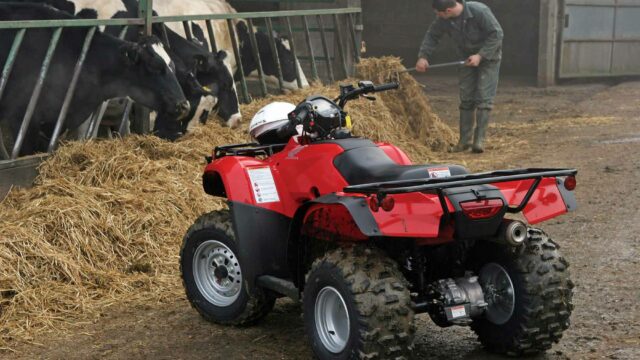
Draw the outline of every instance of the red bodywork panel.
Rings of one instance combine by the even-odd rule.
[[[244,156],[227,156],[214,160],[206,166],[205,173],[217,173],[221,178],[229,200],[259,207],[293,218],[299,208],[309,201],[321,196],[334,193],[340,196],[364,196],[355,194],[345,194],[341,192],[348,184],[333,164],[333,159],[344,151],[342,147],[334,143],[301,145],[293,137],[283,150],[263,160]],[[367,205],[365,210],[371,213],[383,236],[418,238],[420,243],[435,244],[452,240],[451,226],[447,225],[441,228],[442,207],[436,194],[414,193],[389,195],[395,199],[395,207],[388,212],[381,209],[375,213]],[[323,237],[329,237],[333,234],[340,234],[341,238],[356,241],[367,239],[352,219],[348,210],[342,204],[314,204],[307,211],[304,218],[306,222],[312,221],[316,230],[303,227],[303,231],[323,232]],[[544,178],[522,212],[531,225],[568,212],[554,178]],[[534,179],[523,180],[491,184],[499,189],[510,206],[519,206]],[[411,161],[401,149],[386,143],[379,143],[378,145],[392,160],[401,165],[411,165]],[[277,201],[259,201],[260,191],[269,192],[273,183],[277,192]],[[266,174],[258,169],[270,169],[272,180],[268,176],[252,183],[250,174]],[[454,212],[454,206],[446,199],[449,211]],[[266,197],[274,200],[272,191]]]

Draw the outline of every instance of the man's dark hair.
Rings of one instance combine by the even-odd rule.
[[[444,11],[447,9],[455,7],[457,2],[456,0],[433,0],[432,5],[432,7],[436,10],[440,12]]]

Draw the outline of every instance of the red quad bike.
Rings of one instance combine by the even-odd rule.
[[[181,270],[187,297],[195,309],[207,320],[221,325],[250,325],[267,316],[277,297],[285,296],[302,301],[305,328],[314,353],[319,359],[399,359],[411,357],[415,329],[414,314],[427,313],[438,326],[462,325],[471,327],[487,350],[517,356],[545,351],[558,341],[569,325],[573,285],[569,277],[568,264],[559,251],[559,246],[541,230],[530,226],[575,209],[575,169],[524,169],[471,173],[459,165],[413,165],[403,151],[392,145],[352,136],[345,126],[351,121],[344,109],[347,102],[371,93],[398,88],[397,84],[376,85],[365,80],[356,86],[341,86],[339,99],[333,100],[320,96],[311,96],[279,118],[262,113],[257,125],[270,125],[269,130],[259,135],[256,143],[217,147],[204,170],[203,184],[206,194],[227,198],[228,208],[202,215],[187,232],[181,251]]]

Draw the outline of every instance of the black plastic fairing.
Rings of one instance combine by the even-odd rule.
[[[270,275],[282,278],[288,278],[290,274],[287,262],[287,249],[291,219],[279,213],[243,203],[228,201],[231,212],[239,251],[238,257],[244,260],[242,267],[247,277],[251,289],[259,275]]]

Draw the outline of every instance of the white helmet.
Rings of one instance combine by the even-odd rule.
[[[295,110],[296,106],[293,104],[285,102],[274,102],[267,105],[258,111],[252,119],[249,128],[249,132],[252,138],[261,144],[281,143],[283,139],[278,139],[277,134],[277,130],[288,123],[288,114]]]

